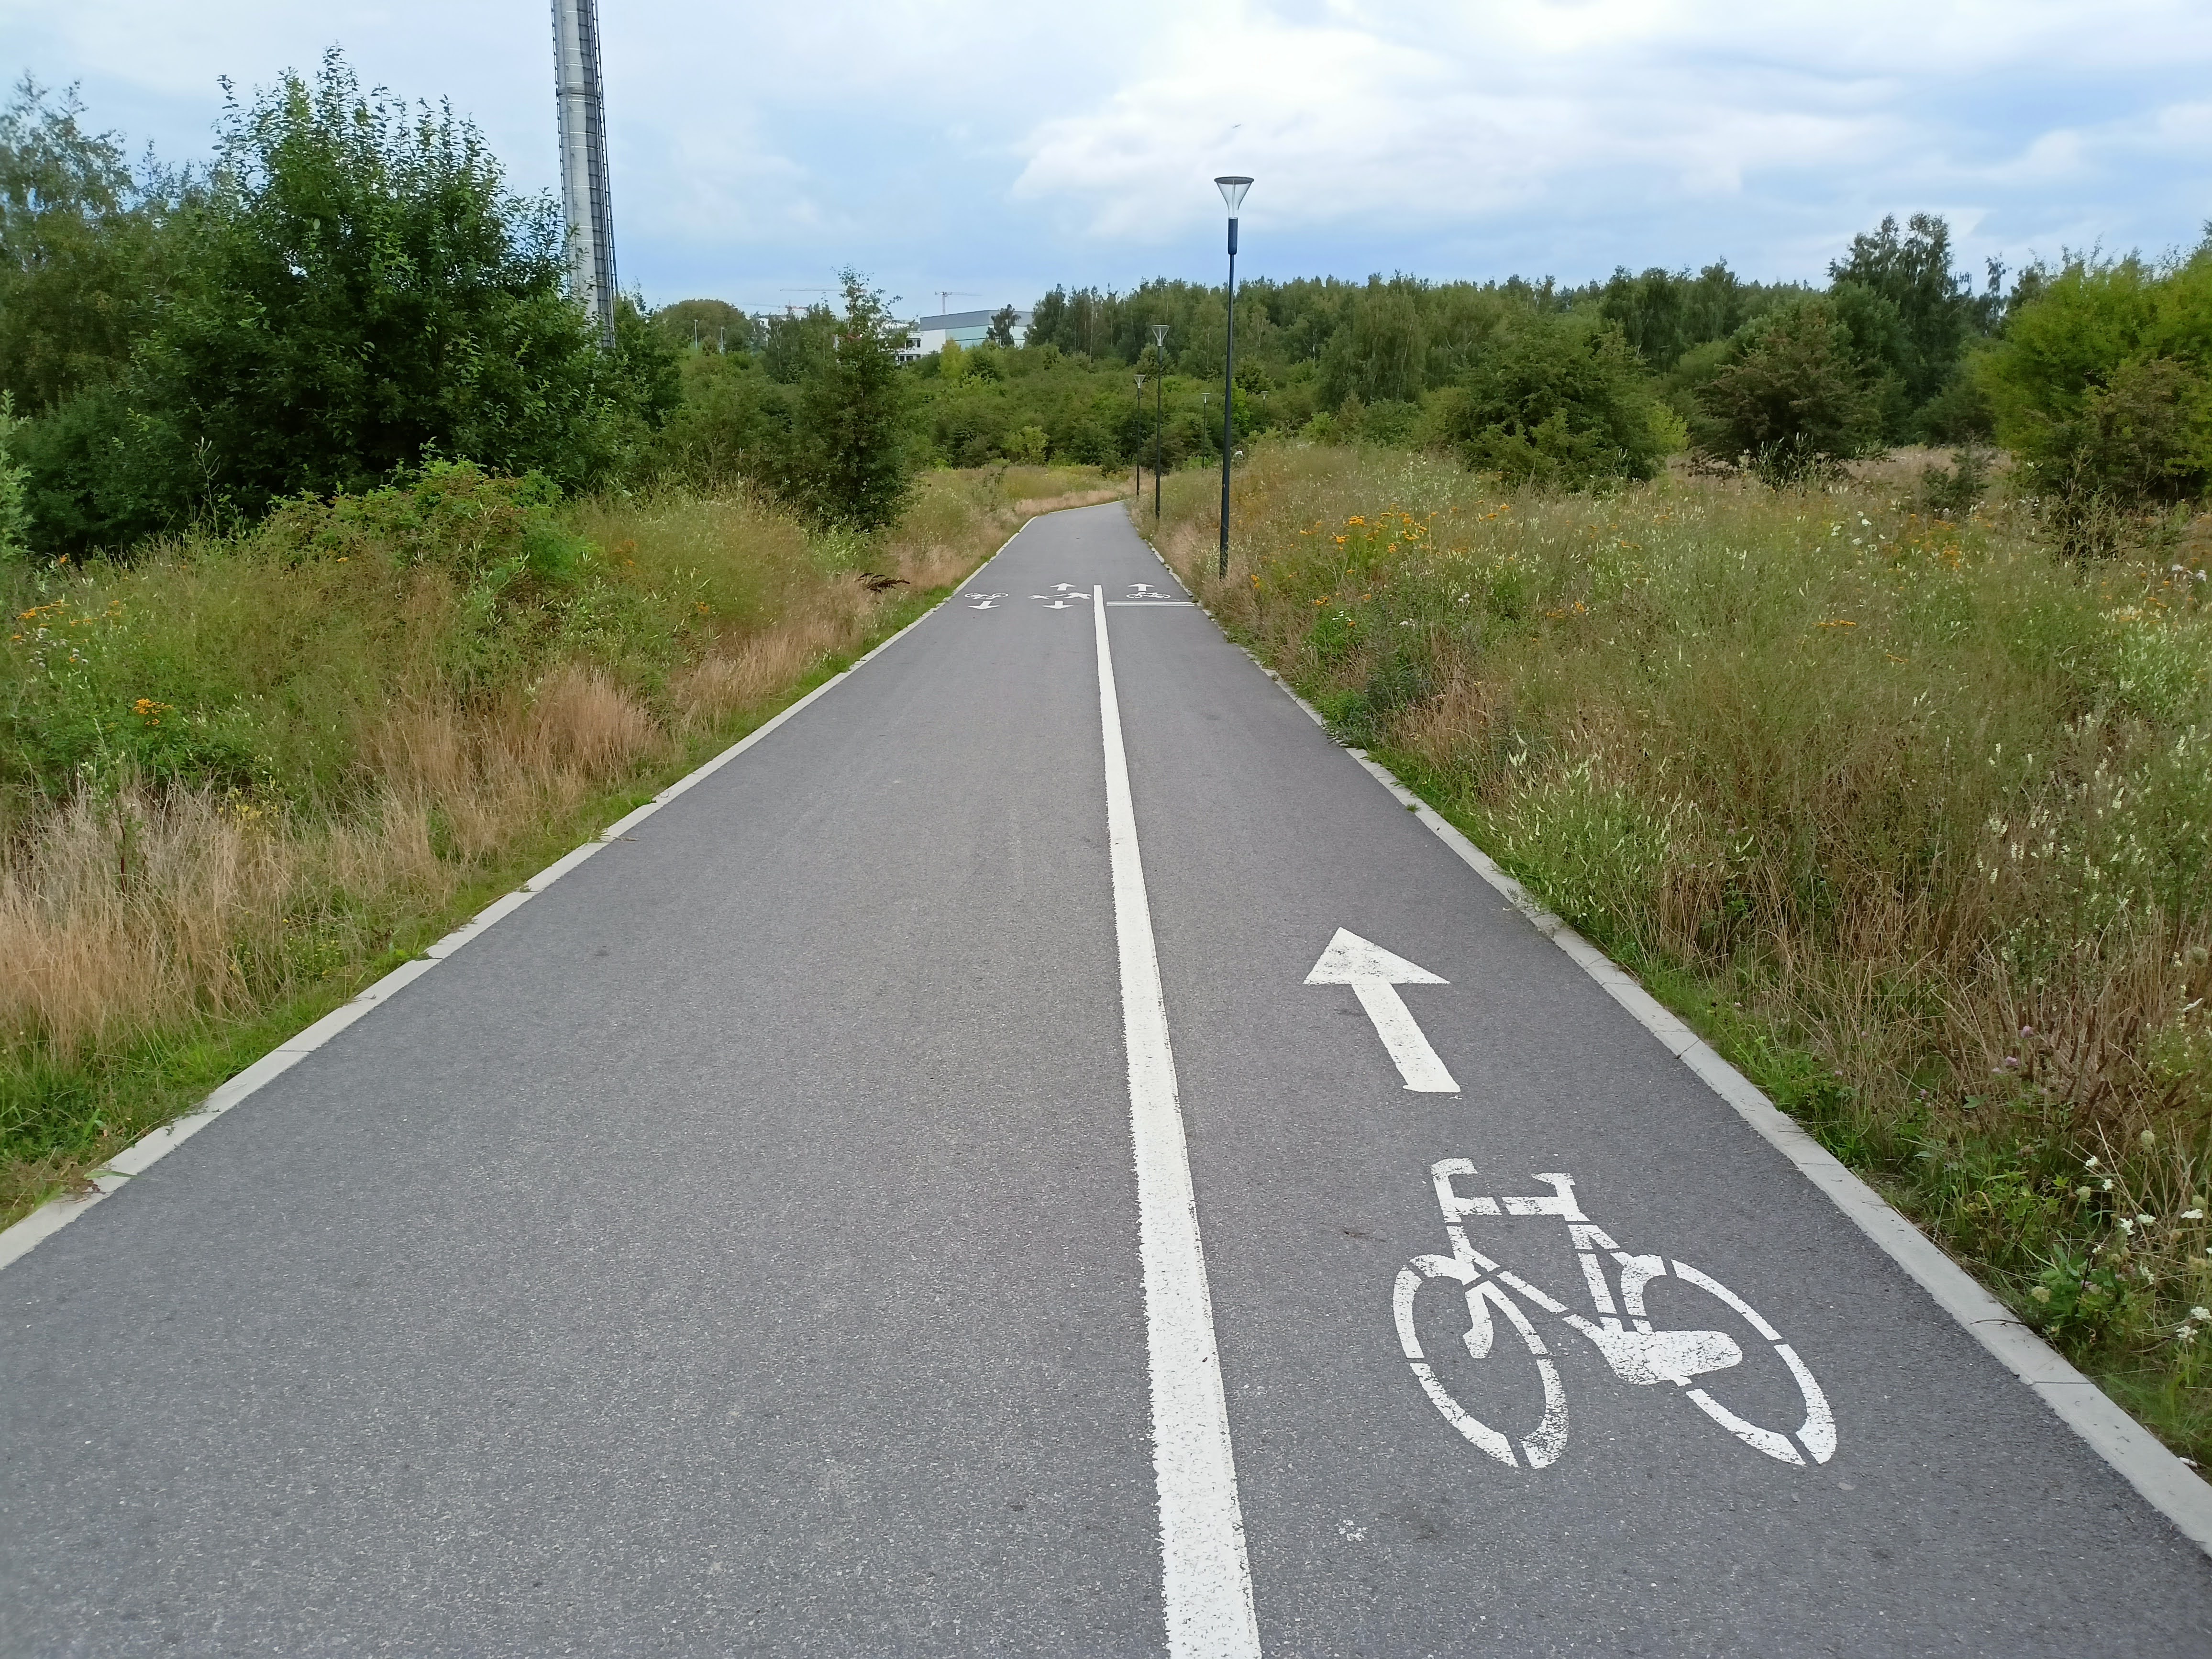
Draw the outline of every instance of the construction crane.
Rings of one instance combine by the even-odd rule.
[[[811,294],[816,296],[817,301],[837,290],[830,288],[812,288],[798,287],[781,289],[781,292],[790,293],[793,292]],[[800,309],[794,302],[784,301],[787,316],[796,316]]]
[[[940,301],[940,316],[949,314],[949,299],[954,297],[983,297],[980,295],[970,291],[937,290]]]

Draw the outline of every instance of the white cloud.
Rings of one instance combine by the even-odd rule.
[[[2163,244],[2203,220],[2212,112],[2201,90],[2212,61],[2203,0],[1170,0],[1013,8],[1003,0],[818,0],[814,5],[740,9],[704,0],[603,0],[623,269],[629,280],[751,289],[851,259],[913,289],[1121,278],[1193,255],[1218,237],[1214,173],[1252,172],[1247,242],[1345,273],[1379,265],[1487,275],[1729,255],[1747,270],[1808,275],[1881,211],[1946,208],[1970,254],[2065,239]],[[554,157],[546,0],[0,0],[0,32],[18,60],[52,82],[84,77],[94,118],[185,155],[204,147],[222,73],[251,88],[342,41],[365,78],[410,94],[445,94],[480,121],[522,186],[550,184]]]
[[[1967,78],[2037,67],[2081,74],[2159,58],[2212,58],[2212,40],[2183,6],[2148,0],[2093,9],[2055,1],[1929,7],[1888,0],[1825,9],[1597,0],[1465,5],[1412,0],[1384,9],[1340,3],[1304,16],[1252,0],[1198,0],[1164,28],[1151,67],[1095,103],[1042,119],[1019,140],[1018,199],[1081,205],[1097,237],[1168,236],[1212,212],[1197,181],[1230,161],[1261,178],[1247,211],[1255,223],[1320,224],[1396,214],[1475,222],[1515,212],[1577,187],[1633,176],[1645,191],[1690,199],[1738,192],[1753,175],[1887,171],[1942,155]],[[2055,127],[2007,167],[2058,168],[2080,155],[2077,140]]]

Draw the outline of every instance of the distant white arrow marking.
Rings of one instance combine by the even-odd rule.
[[[1459,1088],[1394,988],[1400,984],[1448,984],[1447,981],[1340,927],[1304,982],[1308,985],[1350,984],[1404,1080],[1407,1090],[1426,1092],[1459,1092]]]
[[[972,605],[969,608],[984,611],[996,607],[995,601],[988,599]]]

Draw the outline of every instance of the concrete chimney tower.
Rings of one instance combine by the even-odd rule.
[[[611,206],[596,0],[552,0],[559,137],[562,153],[562,208],[568,236],[571,292],[588,307],[599,322],[604,344],[611,350],[615,342],[615,312],[617,288],[612,233]]]

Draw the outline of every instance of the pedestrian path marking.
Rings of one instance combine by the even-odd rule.
[[[1344,984],[1351,986],[1403,1079],[1406,1090],[1425,1092],[1458,1092],[1459,1087],[1395,988],[1399,984],[1444,985],[1449,981],[1340,927],[1304,982],[1308,985]]]
[[[1119,957],[1146,1318],[1155,1471],[1160,1518],[1164,1609],[1170,1659],[1258,1659],[1260,1648],[1218,1355],[1167,1018],[1133,810],[1101,587],[1093,589],[1094,618],[1108,816],[1109,862]]]
[[[1571,1174],[1544,1173],[1532,1178],[1553,1189],[1547,1194],[1497,1197],[1459,1193],[1454,1181],[1479,1173],[1466,1158],[1445,1158],[1430,1170],[1452,1254],[1417,1256],[1399,1273],[1393,1294],[1394,1318],[1402,1351],[1423,1392],[1465,1439],[1501,1463],[1539,1471],[1559,1461],[1566,1445],[1569,1419],[1565,1391],[1553,1356],[1523,1304],[1529,1304],[1589,1339],[1618,1380],[1637,1387],[1671,1382],[1700,1411],[1744,1445],[1791,1468],[1826,1463],[1838,1443],[1833,1413],[1813,1374],[1772,1324],[1718,1280],[1679,1261],[1628,1254],[1583,1212]],[[1514,1342],[1498,1343],[1498,1320],[1510,1326],[1540,1383],[1542,1404],[1538,1422],[1525,1434],[1511,1435],[1481,1421],[1446,1384],[1419,1340],[1416,1306],[1425,1284],[1439,1279],[1460,1286],[1468,1326],[1459,1342],[1472,1361],[1507,1363],[1516,1353]],[[1731,1313],[1768,1348],[1794,1384],[1804,1412],[1795,1430],[1762,1426],[1734,1412],[1698,1380],[1743,1365],[1746,1345],[1728,1329],[1660,1329],[1647,1311],[1650,1286],[1668,1277],[1717,1301],[1723,1323]],[[1469,1218],[1551,1218],[1566,1225],[1596,1317],[1588,1318],[1473,1248],[1465,1223]]]

